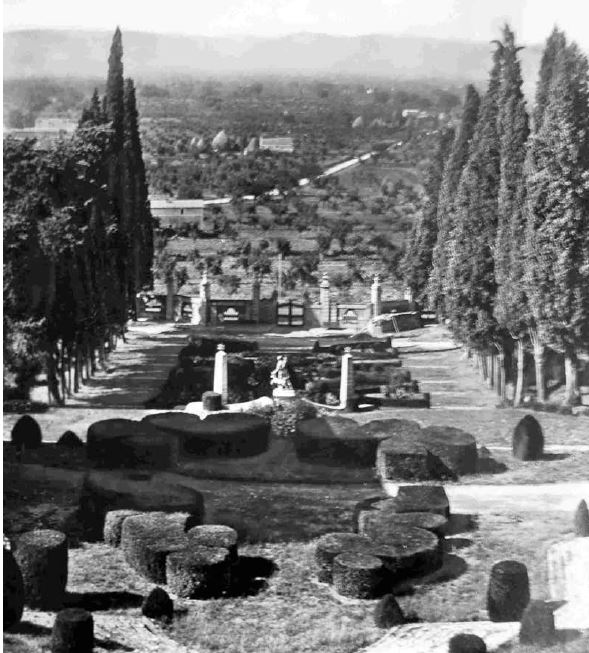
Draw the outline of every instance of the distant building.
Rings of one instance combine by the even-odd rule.
[[[47,118],[37,118],[35,122],[35,129],[40,130],[53,131],[51,130],[62,131],[69,133],[73,133],[77,127],[77,121],[55,117],[49,117]]]
[[[36,139],[38,147],[43,148],[51,145],[60,139],[69,138],[75,131],[77,127],[77,122],[72,120],[60,118],[38,118],[35,122],[34,127],[9,129],[4,128],[4,135],[12,137],[20,140],[31,139]]]
[[[204,215],[204,200],[200,199],[189,199],[185,200],[167,199],[150,199],[150,204],[151,212],[154,218],[158,219],[161,227],[170,227],[174,228],[188,224],[195,224],[200,226]]]
[[[259,150],[268,150],[272,152],[285,153],[294,153],[294,140],[290,137],[261,137],[259,143]]]

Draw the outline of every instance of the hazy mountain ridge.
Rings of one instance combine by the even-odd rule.
[[[236,73],[291,73],[354,74],[409,78],[442,78],[465,81],[487,79],[492,44],[407,36],[373,35],[352,37],[305,33],[273,38],[188,36],[124,31],[125,67],[127,73],[137,78],[150,77],[164,73],[217,74]],[[24,30],[4,33],[4,78],[46,76],[103,77],[112,36],[111,32],[75,30]],[[522,52],[522,68],[526,84],[534,84],[541,56],[541,46],[528,46]]]

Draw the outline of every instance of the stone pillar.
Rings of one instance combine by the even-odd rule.
[[[258,325],[260,321],[260,291],[261,285],[260,280],[258,276],[256,276],[252,284],[252,310],[251,319]]]
[[[375,317],[381,314],[382,292],[382,288],[380,282],[379,276],[377,273],[374,277],[373,282],[371,288],[371,297],[372,313],[372,317]]]
[[[175,278],[171,276],[166,282],[166,294],[165,317],[165,321],[175,321],[175,299],[176,287]]]
[[[224,344],[218,344],[215,356],[213,391],[221,395],[223,404],[226,405],[228,401],[228,369],[227,356]]]
[[[206,270],[205,270],[202,277],[199,288],[199,296],[198,319],[198,324],[204,325],[208,324],[210,292],[210,284],[208,280],[208,276]],[[193,312],[193,320],[195,319],[194,310]]]
[[[350,347],[346,347],[341,362],[340,396],[340,408],[347,410],[354,410],[356,407],[356,398],[354,390],[354,384],[353,359]]]
[[[201,325],[201,317],[200,312],[201,302],[200,297],[193,296],[191,299],[191,307],[192,311],[191,318],[191,324],[196,325]]]
[[[320,304],[320,320],[321,326],[328,326],[330,322],[330,283],[327,274],[323,274],[320,284],[320,296],[319,300]]]

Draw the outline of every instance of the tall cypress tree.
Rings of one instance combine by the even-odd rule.
[[[437,218],[439,197],[445,163],[448,157],[454,137],[454,132],[452,128],[440,130],[433,155],[429,162],[425,177],[425,198],[421,214],[413,228],[409,244],[402,264],[406,284],[411,289],[413,297],[420,302],[424,301],[427,281],[431,271],[433,250],[438,236],[438,225]]]
[[[527,178],[527,210],[526,277],[530,304],[539,338],[564,354],[566,382],[565,401],[569,403],[575,402],[577,390],[577,357],[579,349],[586,348],[589,342],[589,184],[589,80],[587,59],[573,43],[561,49],[557,57],[555,71],[541,125],[531,144]]]
[[[129,200],[126,193],[129,187],[125,166],[124,145],[124,101],[123,52],[121,30],[117,27],[113,37],[108,62],[108,71],[104,104],[105,116],[111,127],[111,135],[109,165],[109,194],[111,202],[113,221],[112,228],[108,230],[110,235],[109,248],[116,266],[116,294],[112,308],[118,312],[121,326],[125,324],[128,316],[128,309],[131,304],[129,296],[130,284],[130,275],[129,262],[131,258],[131,244],[133,236],[130,220]],[[120,301],[121,296],[125,301]]]
[[[134,297],[137,291],[151,282],[151,270],[153,255],[153,221],[149,206],[146,177],[138,124],[138,116],[134,83],[128,78],[125,82],[124,107],[124,119],[125,185],[126,209],[129,213],[129,222],[132,233],[132,268],[133,272],[131,280],[130,296]]]
[[[446,287],[448,314],[453,330],[460,339],[471,346],[488,351],[496,341],[498,330],[493,314],[496,285],[494,270],[494,248],[497,224],[497,209],[500,169],[500,147],[498,121],[503,47],[499,43],[493,55],[493,63],[488,88],[483,100],[468,159],[460,180],[454,205],[455,221],[451,244],[452,248]]]
[[[559,54],[566,45],[565,34],[555,27],[546,42],[541,61],[539,76],[536,91],[535,106],[533,115],[534,121],[534,128],[537,132],[541,125],[548,100],[552,83],[556,68],[556,62]]]
[[[523,96],[521,70],[513,33],[506,25],[503,31],[503,62],[500,93],[499,125],[500,141],[500,181],[498,201],[498,225],[495,252],[495,275],[498,286],[494,315],[500,325],[517,343],[517,380],[514,401],[516,405],[520,403],[523,390],[524,356],[524,339],[527,335],[529,324],[526,295],[523,283],[523,263],[522,256],[525,225],[523,207],[525,186],[523,182],[526,145],[529,134],[528,117]]]
[[[124,83],[122,35],[119,27],[117,27],[114,34],[111,46],[108,62],[108,71],[106,87],[105,104],[106,119],[112,123],[114,143],[114,149],[117,150],[122,147],[124,128]]]
[[[444,168],[439,195],[437,211],[437,229],[436,240],[432,254],[432,266],[428,281],[427,292],[430,306],[437,308],[441,312],[445,312],[445,296],[444,292],[448,262],[448,249],[450,237],[453,230],[453,208],[455,195],[463,169],[467,161],[472,137],[477,123],[480,104],[480,97],[473,85],[467,85],[464,104],[460,125],[458,129]]]

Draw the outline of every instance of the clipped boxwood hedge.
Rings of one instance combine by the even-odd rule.
[[[93,467],[98,468],[118,469],[125,468],[141,468],[164,469],[174,467],[177,462],[178,452],[177,436],[165,437],[159,432],[147,423],[132,420],[115,418],[96,422],[89,427],[87,434],[87,456]]]
[[[384,591],[384,581],[386,577],[386,572],[382,562],[379,558],[365,553],[355,552],[349,552],[338,555],[333,562],[333,585],[337,592],[343,596],[360,599],[374,599],[382,595]]]
[[[315,559],[317,567],[317,577],[320,582],[332,583],[333,562],[336,557],[343,553],[370,553],[372,545],[371,539],[358,534],[343,532],[337,532],[324,535],[319,538],[316,544],[315,555]]]
[[[166,579],[171,591],[180,598],[205,599],[222,596],[230,590],[231,580],[231,557],[228,550],[220,547],[190,546],[190,548],[170,553],[167,557],[166,564]]]
[[[59,609],[62,605],[64,600],[68,574],[68,552],[66,535],[58,531],[47,529],[41,529],[24,533],[16,541],[14,554],[22,575],[25,599],[25,604],[31,607],[47,610]]]
[[[121,539],[121,546],[126,562],[139,573],[152,582],[160,584],[166,584],[166,558],[173,551],[180,550],[188,546],[188,538],[185,531],[166,514],[154,512],[127,517],[122,524]]]
[[[226,525],[208,524],[192,527],[187,534],[190,541],[190,545],[226,548],[229,552],[232,561],[236,561],[238,557],[238,548],[237,544],[238,538],[238,534],[236,530]]]
[[[422,430],[420,439],[430,452],[439,458],[444,465],[455,475],[470,474],[476,473],[478,464],[478,452],[475,437],[460,429],[446,426],[428,426]]]
[[[398,488],[397,496],[393,499],[396,512],[433,512],[448,518],[450,517],[450,509],[449,500],[444,488],[442,485],[405,485]]]
[[[379,477],[384,480],[421,481],[443,479],[440,469],[440,462],[424,445],[417,441],[405,439],[390,438],[381,442],[378,447],[376,466]]]
[[[137,475],[129,472],[107,472],[93,471],[86,474],[82,487],[79,505],[86,538],[90,540],[100,540],[103,535],[105,517],[108,511],[126,509],[141,512],[160,511],[168,513],[177,512],[191,514],[192,526],[200,524],[204,518],[204,501],[202,495],[196,490],[182,486],[153,482],[149,474],[144,478],[137,478]]]
[[[414,526],[399,525],[397,528],[387,533],[386,542],[373,542],[371,553],[382,560],[390,575],[390,582],[394,584],[409,578],[434,571],[442,565],[442,552],[438,537],[431,532]]]
[[[21,620],[23,612],[25,599],[23,579],[22,574],[12,552],[5,548],[3,551],[3,625],[4,629],[9,629],[16,625]]]
[[[193,415],[178,413],[162,413],[145,417],[143,421],[153,426],[162,432],[179,436],[182,449],[187,454],[205,457],[241,457],[256,456],[268,450],[271,428],[269,422],[260,416],[242,413],[232,413],[212,414],[201,420]]]
[[[357,468],[374,466],[378,445],[380,440],[379,436],[368,431],[365,425],[361,425],[352,419],[341,417],[336,415],[303,420],[296,425],[296,431],[294,440],[297,456],[301,461],[332,466],[341,466]]]
[[[362,513],[359,520],[358,532],[371,538],[376,542],[385,543],[400,529],[409,526],[421,528],[432,532],[439,538],[443,538],[448,522],[446,518],[441,515],[430,512],[417,512],[401,513],[380,511],[376,510]]]
[[[124,510],[118,510],[110,511],[106,514],[105,518],[103,534],[103,539],[106,544],[115,548],[119,547],[121,538],[122,524],[127,517],[143,514],[133,510]]]

